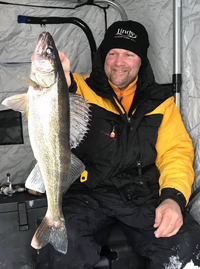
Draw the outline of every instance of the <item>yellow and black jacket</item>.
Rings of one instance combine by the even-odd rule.
[[[71,85],[71,91],[75,91],[86,99],[91,105],[91,119],[88,132],[84,140],[73,152],[85,163],[87,172],[81,180],[83,186],[91,189],[100,188],[104,188],[114,192],[115,189],[122,195],[123,199],[132,199],[135,203],[140,204],[159,193],[161,201],[167,198],[171,198],[178,202],[182,210],[188,202],[191,192],[191,188],[194,178],[194,174],[192,166],[193,162],[193,149],[191,140],[188,135],[183,124],[180,114],[174,102],[174,98],[168,87],[161,86],[155,82],[153,73],[149,62],[146,66],[142,66],[138,75],[137,86],[131,107],[128,114],[126,112],[120,101],[108,81],[103,69],[103,65],[101,59],[101,53],[99,48],[93,64],[93,68],[90,76],[83,77],[79,74],[73,74],[75,82]]]

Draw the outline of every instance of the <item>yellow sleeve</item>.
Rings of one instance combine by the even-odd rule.
[[[193,166],[194,154],[192,142],[186,130],[182,121],[181,115],[175,103],[173,96],[167,100],[163,104],[156,109],[159,114],[159,111],[163,114],[163,120],[160,127],[158,131],[158,137],[156,145],[157,155],[156,164],[160,172],[159,185],[160,183],[160,194],[163,188],[173,188],[181,192],[185,197],[187,204],[191,193],[191,189],[194,179],[194,173]]]

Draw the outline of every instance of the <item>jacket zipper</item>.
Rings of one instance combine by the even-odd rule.
[[[139,178],[142,178],[143,174],[142,173],[142,163],[141,158],[136,162],[138,173]],[[127,124],[127,142],[128,140],[128,135],[131,129],[131,117],[129,117],[127,116],[128,123]],[[140,144],[140,149],[142,153],[141,143]],[[142,184],[143,182],[141,181],[140,183]],[[135,114],[135,109],[134,112]]]
[[[138,175],[141,179],[142,175],[142,167],[141,160],[138,160],[137,163]]]

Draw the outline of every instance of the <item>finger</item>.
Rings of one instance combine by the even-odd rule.
[[[66,56],[65,54],[60,51],[58,51],[59,57],[62,64],[63,65],[70,65],[69,60]]]
[[[63,54],[61,51],[58,51],[59,57],[61,61],[65,58],[64,52]]]
[[[177,232],[180,228],[182,226],[183,222],[181,219],[177,218],[176,219],[172,219],[171,223],[169,225],[165,231],[161,234],[161,237],[169,237],[177,233]]]
[[[172,216],[168,215],[165,214],[162,219],[162,221],[157,230],[156,230],[154,234],[155,234],[155,238],[156,236],[157,238],[162,236],[163,232],[167,229],[171,222],[171,217]]]
[[[159,234],[159,237],[169,237],[177,233],[177,232],[180,228],[182,226],[183,222],[182,218],[175,216],[173,217],[172,217],[170,222],[169,224],[164,231]]]
[[[34,59],[34,53],[31,57],[31,61],[35,60]]]
[[[160,233],[160,237],[165,237],[169,234],[174,232],[172,231],[174,231],[176,227],[174,222],[170,222],[165,229],[161,232]]]
[[[155,217],[154,228],[157,228],[160,224],[162,220],[162,215],[160,210],[158,208],[156,211]]]

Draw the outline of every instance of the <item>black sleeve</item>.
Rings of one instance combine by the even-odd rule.
[[[69,92],[75,93],[77,90],[77,85],[75,81],[72,73],[70,71],[71,84],[69,88]]]
[[[180,207],[182,212],[184,211],[186,204],[186,200],[183,194],[179,191],[173,188],[164,188],[161,193],[160,200],[159,198],[160,203],[167,199],[171,199],[175,201],[179,204]]]

